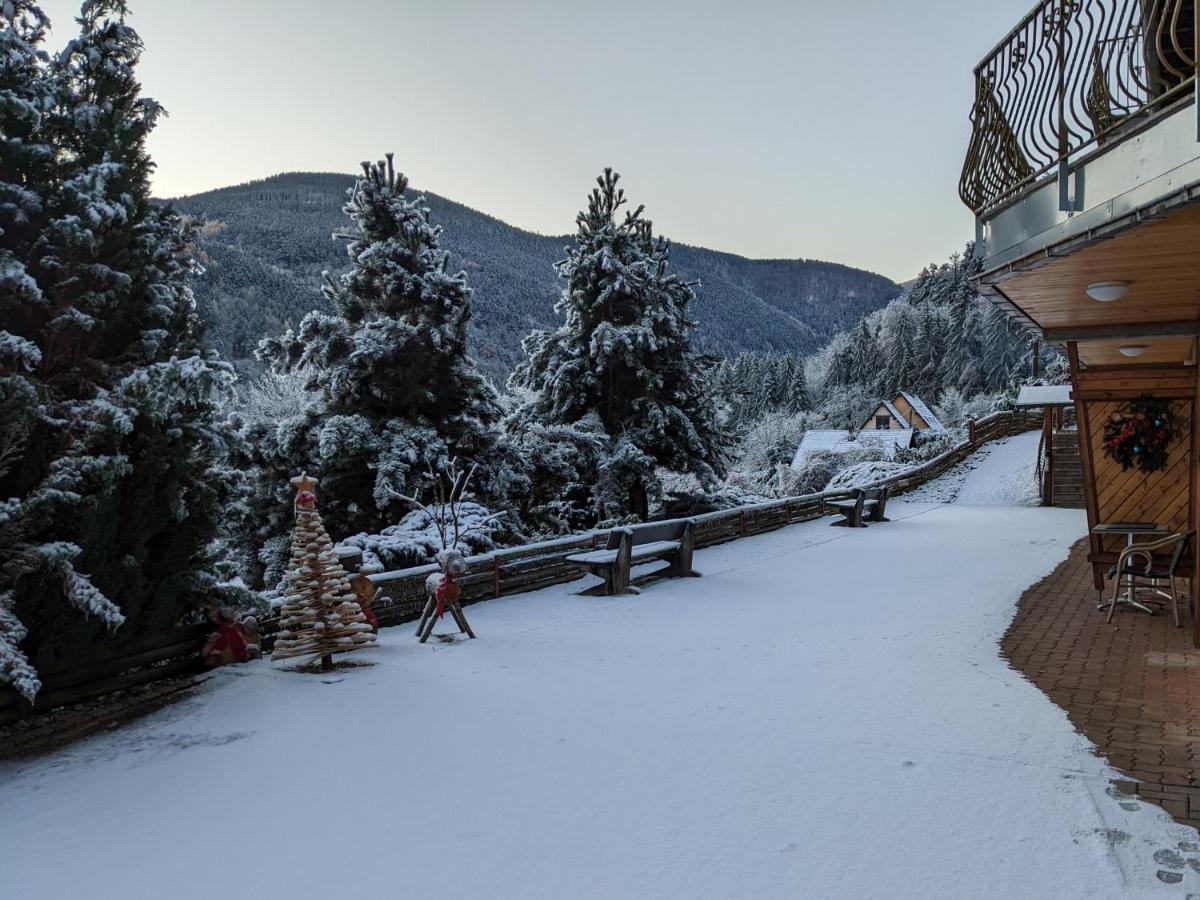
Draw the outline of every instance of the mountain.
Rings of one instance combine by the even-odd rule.
[[[254,182],[170,200],[182,212],[205,219],[197,252],[206,272],[193,281],[199,309],[208,323],[209,337],[228,359],[250,366],[257,340],[299,321],[307,311],[327,305],[319,291],[322,270],[341,271],[347,267],[345,243],[330,236],[348,226],[341,209],[353,178],[344,174],[288,173]],[[808,260],[759,260],[675,243],[672,260],[680,275],[700,282],[692,312],[700,324],[695,338],[700,347],[730,354],[746,351],[810,352],[898,294],[900,287],[882,276],[838,264]],[[451,267],[464,269],[474,290],[473,354],[486,373],[501,381],[521,356],[521,340],[532,330],[557,324],[553,306],[562,287],[552,267],[572,238],[533,234],[431,193],[426,194],[434,221],[443,227],[443,246],[451,253]]]

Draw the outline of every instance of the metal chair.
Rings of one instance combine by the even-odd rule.
[[[1190,530],[1170,535],[1157,540],[1128,546],[1121,551],[1116,563],[1109,571],[1109,577],[1113,579],[1113,594],[1105,622],[1111,622],[1119,601],[1119,593],[1123,587],[1129,592],[1129,600],[1134,600],[1137,589],[1150,590],[1164,598],[1171,601],[1175,627],[1181,626],[1176,580],[1178,567],[1185,552],[1196,532]],[[1170,590],[1164,590],[1162,586],[1164,581]],[[1169,551],[1169,558],[1164,558]]]

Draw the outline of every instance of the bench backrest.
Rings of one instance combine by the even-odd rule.
[[[674,520],[649,523],[633,527],[633,545],[637,545],[661,541],[674,541],[681,540],[689,524],[689,520]]]
[[[636,526],[629,526],[614,528],[609,533],[605,549],[617,549],[620,545],[622,535],[627,532],[631,535],[631,542],[633,546],[659,541],[667,541],[682,540],[686,530],[693,524],[691,520],[673,520],[669,521],[654,522]]]
[[[631,529],[624,527],[618,527],[610,530],[608,536],[605,549],[613,550],[619,548],[624,536],[631,533]]]

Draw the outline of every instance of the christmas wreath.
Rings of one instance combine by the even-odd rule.
[[[1126,404],[1105,423],[1104,448],[1107,455],[1121,464],[1123,471],[1136,466],[1148,474],[1166,467],[1169,443],[1178,437],[1178,430],[1169,399],[1143,398]]]

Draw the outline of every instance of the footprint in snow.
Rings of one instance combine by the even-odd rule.
[[[1200,851],[1196,843],[1187,841],[1177,843],[1178,850],[1166,849],[1160,849],[1153,854],[1153,862],[1162,867],[1156,873],[1156,877],[1162,882],[1168,884],[1179,884],[1182,880],[1186,869],[1190,869],[1194,872],[1200,873],[1200,857],[1192,855]]]

